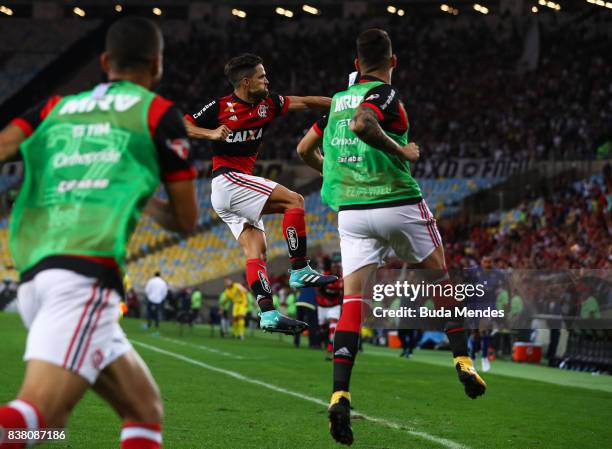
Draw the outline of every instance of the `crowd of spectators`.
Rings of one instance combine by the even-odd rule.
[[[554,21],[539,25],[539,46],[532,38],[530,51],[539,53],[535,70],[524,70],[524,39],[532,27],[528,21],[518,24],[508,17],[498,20],[496,25],[477,16],[456,25],[448,18],[422,20],[417,16],[373,19],[366,23],[356,20],[326,20],[324,24],[306,19],[288,21],[282,18],[231,22],[231,32],[221,33],[213,21],[195,24],[176,41],[170,40],[167,51],[166,74],[162,92],[179,103],[186,112],[196,112],[210,99],[226,94],[231,88],[223,77],[223,65],[229,57],[247,51],[262,55],[273,91],[290,95],[331,95],[345,87],[348,73],[353,70],[354,40],[360,29],[369,26],[380,26],[389,30],[399,62],[393,81],[405,103],[411,124],[411,138],[420,143],[426,157],[486,157],[524,159],[587,159],[595,157],[596,149],[611,138],[612,108],[612,55],[609,51],[612,37],[596,33],[591,26],[578,17],[562,25]],[[294,120],[281,120],[274,125],[264,143],[261,158],[295,158],[295,146],[304,132],[318,116],[310,112]]]
[[[602,177],[565,184],[564,179],[558,179],[559,186],[552,193],[524,203],[502,216],[495,214],[487,221],[474,225],[447,224],[442,227],[446,241],[446,253],[450,269],[465,268],[476,264],[482,255],[490,255],[494,260],[494,265],[499,268],[528,268],[537,269],[590,268],[595,269],[612,268],[612,168],[609,164],[604,167]]]

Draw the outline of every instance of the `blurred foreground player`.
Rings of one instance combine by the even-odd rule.
[[[307,327],[305,323],[283,315],[274,308],[271,289],[266,266],[266,240],[262,215],[283,213],[283,235],[287,243],[291,264],[290,287],[297,288],[325,285],[336,280],[336,276],[324,276],[310,267],[307,257],[307,244],[304,205],[304,200],[302,196],[273,181],[252,175],[254,166],[264,133],[272,121],[288,112],[310,108],[325,111],[329,108],[330,99],[326,97],[312,97],[284,96],[270,93],[268,89],[269,82],[261,58],[251,54],[244,54],[231,59],[225,66],[225,73],[234,89],[231,94],[204,102],[205,106],[199,112],[185,117],[189,137],[213,141],[212,205],[219,216],[229,227],[241,246],[246,257],[246,276],[261,311],[260,327],[266,331],[290,334],[300,333]]]
[[[447,284],[449,280],[445,265],[442,242],[435,222],[410,171],[410,163],[419,160],[419,146],[408,142],[408,121],[406,112],[396,89],[390,85],[392,72],[397,63],[388,34],[383,30],[371,29],[360,34],[357,40],[357,58],[355,65],[361,76],[349,89],[334,95],[328,119],[321,120],[311,128],[298,146],[298,152],[307,164],[323,173],[322,199],[339,213],[338,217],[344,280],[344,301],[334,340],[334,356],[333,393],[329,409],[330,430],[334,439],[343,444],[352,444],[353,436],[350,421],[350,376],[357,352],[364,302],[363,294],[367,284],[390,248],[402,259],[420,268],[434,270],[436,282]],[[475,398],[485,392],[486,384],[476,372],[468,355],[465,329],[456,323],[446,321],[444,325],[453,353],[453,363],[469,397]],[[324,158],[318,148],[323,141]]]
[[[122,294],[121,272],[125,263],[126,244],[143,209],[167,229],[187,233],[196,225],[197,211],[194,179],[197,174],[187,160],[189,149],[181,113],[168,101],[148,90],[161,78],[163,39],[158,27],[147,19],[127,18],[115,22],[108,31],[101,63],[110,80],[90,91],[52,100],[14,121],[0,133],[0,159],[4,161],[20,153],[27,168],[19,196],[13,208],[9,239],[11,251],[22,282],[18,292],[18,307],[23,320],[29,330],[24,359],[27,363],[24,380],[16,399],[0,409],[0,427],[32,430],[64,427],[73,408],[90,387],[105,400],[122,418],[121,449],[156,449],[161,447],[162,404],[158,388],[147,367],[128,341],[117,322],[119,302]],[[170,201],[150,199],[162,179]],[[29,447],[36,442],[10,442],[5,439],[0,445],[2,449]]]

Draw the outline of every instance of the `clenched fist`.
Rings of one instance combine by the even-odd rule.
[[[415,162],[419,160],[420,154],[420,148],[415,142],[411,142],[404,146],[400,150],[400,155],[406,160],[410,162]]]
[[[225,125],[221,125],[213,131],[212,136],[212,140],[216,140],[223,141],[232,133],[232,130]]]

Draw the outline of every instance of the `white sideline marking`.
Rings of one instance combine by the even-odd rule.
[[[192,347],[204,350],[213,353],[240,360],[244,360],[244,357],[223,351],[218,350],[207,346],[196,344],[189,343],[178,340],[171,338],[165,337],[161,337],[161,339],[172,342],[179,345]]]
[[[315,404],[327,407],[328,403],[322,400],[297,392],[251,378],[234,371],[223,369],[182,355],[135,340],[131,340],[134,344],[148,349],[206,369],[215,372],[226,375],[235,379],[256,385],[281,393],[296,397]],[[424,432],[411,429],[401,424],[385,419],[364,414],[355,410],[352,411],[354,416],[359,416],[368,421],[379,424],[392,429],[404,431],[409,434],[437,444],[450,449],[470,449],[470,448],[454,441],[429,434]]]

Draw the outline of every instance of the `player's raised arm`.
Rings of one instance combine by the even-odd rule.
[[[327,97],[319,96],[288,96],[287,98],[289,102],[288,109],[290,111],[296,111],[309,109],[316,110],[327,113],[329,110],[331,103],[331,98]]]
[[[219,103],[216,99],[208,102],[197,112],[193,114],[186,114],[183,121],[189,138],[219,141],[224,141],[232,132],[230,128],[220,123],[218,119]]]
[[[321,173],[323,170],[323,156],[320,149],[321,143],[322,143],[323,131],[327,123],[327,116],[323,116],[310,128],[306,135],[302,138],[297,147],[297,151],[299,156],[307,165]]]
[[[185,118],[184,122],[187,132],[188,137],[196,139],[223,141],[230,135],[232,131],[226,126],[222,125],[218,127],[213,129],[203,128],[198,126],[194,124],[187,118]]]
[[[12,120],[4,129],[0,131],[0,162],[5,162],[10,160],[17,155],[20,145],[29,137],[61,99],[59,96],[53,96],[47,100],[43,101],[20,116]]]
[[[350,128],[362,141],[371,146],[398,156],[411,162],[416,162],[420,156],[419,146],[412,142],[402,147],[397,142],[387,135],[380,125],[377,114],[372,108],[364,106],[360,106],[349,124]]]

